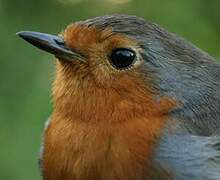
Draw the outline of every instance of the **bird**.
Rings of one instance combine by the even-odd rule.
[[[220,180],[220,65],[217,60],[185,39],[173,33],[154,23],[137,16],[122,14],[113,14],[95,17],[87,20],[75,22],[69,25],[58,35],[29,31],[21,31],[16,34],[33,45],[55,56],[56,66],[56,71],[52,89],[53,111],[44,130],[40,161],[43,180],[178,180]]]

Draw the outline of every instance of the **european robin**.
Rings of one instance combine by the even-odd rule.
[[[93,18],[85,21],[76,22],[70,25],[58,36],[35,32],[23,31],[17,34],[30,43],[39,48],[55,55],[56,59],[56,75],[52,89],[54,109],[44,133],[43,145],[41,158],[42,174],[44,180],[156,180],[160,179],[195,180],[220,180],[220,66],[215,59],[192,44],[174,34],[169,32],[157,25],[135,16],[121,15],[111,15]]]

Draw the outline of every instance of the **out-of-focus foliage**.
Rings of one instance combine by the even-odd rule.
[[[89,18],[100,15],[116,13],[125,13],[138,15],[162,25],[169,30],[178,34],[193,42],[199,47],[216,57],[220,57],[220,0],[214,0],[210,1],[204,0],[171,0],[167,1],[157,0],[0,0],[0,106],[0,180],[35,180],[40,179],[40,175],[38,167],[38,160],[41,134],[45,121],[50,115],[52,108],[50,94],[50,89],[53,77],[54,68],[54,64],[52,56],[42,52],[31,46],[23,41],[14,34],[21,30],[31,30],[58,34],[66,25],[72,22]]]

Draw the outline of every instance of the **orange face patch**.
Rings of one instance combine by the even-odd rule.
[[[120,71],[114,68],[109,61],[109,57],[114,49],[119,48],[126,48],[133,49],[136,53],[138,60],[136,64],[132,66],[137,68],[143,61],[139,54],[140,49],[137,41],[126,36],[118,33],[114,33],[110,27],[105,29],[99,29],[93,26],[88,27],[88,26],[81,24],[74,24],[67,27],[63,34],[66,45],[74,51],[78,52],[86,57],[86,63],[80,63],[74,60],[74,66],[72,70],[73,75],[79,76],[88,76],[93,77],[93,82],[100,86],[111,86],[112,83],[118,82],[117,80],[129,75],[129,73],[132,77],[132,73],[129,71]],[[80,75],[76,71],[80,71]]]

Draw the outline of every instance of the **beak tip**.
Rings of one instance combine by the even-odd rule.
[[[37,33],[38,34],[37,32],[27,31],[20,31],[15,34],[24,40],[30,43],[31,43],[31,44],[36,46],[36,42],[38,41]]]
[[[27,31],[20,31],[16,33],[16,35],[24,39],[25,39],[25,38],[27,35]]]
[[[16,33],[16,35],[21,37],[24,31],[20,31]]]

